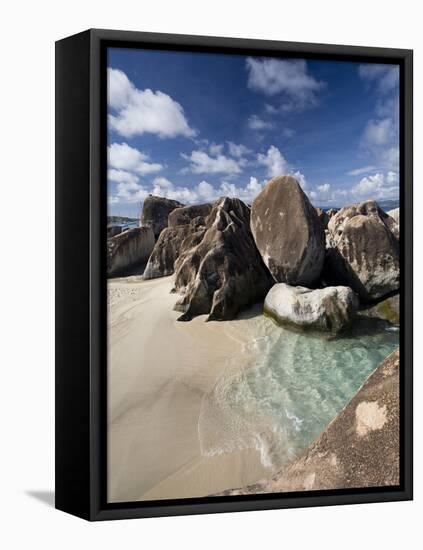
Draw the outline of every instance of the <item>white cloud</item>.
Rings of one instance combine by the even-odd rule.
[[[224,146],[223,144],[211,144],[209,147],[209,151],[211,155],[218,155],[222,153]]]
[[[365,145],[374,146],[383,146],[389,143],[393,136],[394,130],[391,118],[383,118],[385,119],[374,120],[370,120],[367,125],[365,129],[363,137],[363,141]]]
[[[331,187],[329,183],[325,183],[317,186],[317,190],[319,193],[326,194],[330,191]]]
[[[364,174],[372,171],[375,170],[376,167],[373,165],[368,165],[370,166],[366,166],[354,169],[346,173],[346,175],[351,176],[356,176]]]
[[[112,203],[130,203],[139,202],[143,201],[148,194],[147,190],[141,185],[137,183],[133,182],[122,182],[118,184],[116,194],[112,198]]]
[[[108,117],[110,127],[124,137],[131,137],[148,133],[156,134],[162,138],[171,138],[180,135],[192,138],[196,133],[189,125],[184,113],[182,106],[168,95],[160,91],[155,92],[149,89],[139,90],[133,85],[122,71],[116,69],[108,68],[109,107],[116,112]]]
[[[250,89],[261,92],[268,96],[273,96],[279,94],[283,94],[288,99],[285,110],[302,109],[316,105],[317,101],[317,93],[324,87],[324,83],[315,79],[308,71],[307,65],[304,60],[283,60],[271,58],[263,58],[259,59],[250,57],[246,59],[246,64],[248,72],[248,85]]]
[[[369,176],[363,177],[357,185],[352,188],[352,196],[358,200],[374,199],[376,200],[381,199],[398,198],[399,182],[398,173],[392,171],[385,173],[380,172]]]
[[[108,146],[108,163],[109,167],[121,170],[131,171],[141,175],[157,172],[163,169],[162,165],[158,163],[153,163],[147,162],[149,158],[146,154],[141,152],[125,143],[117,144],[119,143],[114,143]]]
[[[373,64],[361,64],[358,69],[359,75],[363,80],[370,81],[376,84],[380,92],[384,93],[388,93],[397,88],[399,81],[399,66],[382,64]]]
[[[118,183],[122,182],[127,183],[138,183],[139,179],[137,175],[127,171],[123,170],[109,169],[108,172],[108,180],[112,182]]]
[[[135,88],[123,71],[110,68],[108,70],[108,105],[114,109],[122,109],[129,101],[131,96],[134,92]]]
[[[288,171],[288,164],[286,160],[278,148],[271,144],[266,154],[258,154],[257,159],[258,163],[265,166],[267,169],[265,174],[269,177],[273,177],[279,175],[285,175]]]
[[[290,174],[290,175],[294,177],[298,182],[304,191],[305,190],[306,190],[308,186],[306,179],[303,173],[299,171],[296,171]]]
[[[245,146],[241,144],[235,144],[234,142],[228,141],[227,144],[228,144],[229,154],[234,157],[239,158],[241,158],[251,153],[252,151],[248,148]]]
[[[273,123],[265,121],[256,115],[254,114],[249,117],[247,123],[249,129],[256,130],[262,130],[269,129],[273,127]]]
[[[182,154],[182,157],[190,162],[190,166],[187,170],[193,173],[200,174],[204,174],[208,173],[213,174],[219,173],[231,175],[241,174],[242,170],[242,163],[234,159],[227,157],[221,153],[214,157],[209,156],[206,152],[197,150],[198,151],[192,151],[190,155]]]

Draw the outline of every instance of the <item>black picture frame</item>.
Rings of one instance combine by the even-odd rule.
[[[56,508],[88,520],[100,520],[317,506],[412,500],[412,435],[413,431],[412,354],[413,336],[412,289],[413,79],[413,55],[412,50],[270,41],[91,29],[56,42],[56,372]],[[386,487],[235,496],[111,504],[106,502],[106,335],[106,267],[105,263],[106,215],[106,47],[118,47],[246,54],[399,64],[400,70],[400,168],[401,266],[400,407],[401,484],[397,487]]]

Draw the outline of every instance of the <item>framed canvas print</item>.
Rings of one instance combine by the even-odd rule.
[[[402,500],[412,499],[412,51],[406,50],[96,30],[89,30],[56,43],[56,507],[86,519],[96,520]]]

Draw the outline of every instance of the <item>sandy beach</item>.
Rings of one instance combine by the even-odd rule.
[[[211,455],[202,454],[199,433],[199,421],[203,401],[213,389],[217,381],[230,370],[247,368],[252,358],[248,346],[253,338],[259,311],[246,313],[242,319],[223,322],[205,322],[205,315],[186,323],[175,320],[181,314],[172,310],[177,296],[171,293],[172,277],[143,281],[140,276],[108,280],[108,319],[109,331],[108,374],[108,496],[109,502],[197,497],[251,484],[269,476],[270,471],[260,462],[260,453],[253,448]]]

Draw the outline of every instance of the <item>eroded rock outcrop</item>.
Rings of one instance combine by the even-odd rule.
[[[325,254],[324,229],[314,208],[296,180],[289,176],[280,176],[272,179],[253,201],[251,211],[251,227],[257,247],[264,261],[275,281],[289,284],[310,286],[319,278],[322,268]]]
[[[364,301],[372,301],[377,300],[399,289],[399,227],[395,220],[381,210],[375,201],[366,201],[356,205],[351,205],[343,208],[330,219],[326,236],[326,254],[323,278],[326,284],[350,286]]]
[[[172,275],[174,272],[174,265],[176,260],[185,249],[190,248],[199,242],[204,234],[205,228],[205,220],[201,217],[197,217],[187,224],[163,229],[148,260],[143,276],[144,279],[150,279]]]
[[[398,237],[398,225],[396,221],[379,207],[376,201],[372,200],[368,200],[361,203],[351,205],[344,207],[331,217],[327,227],[336,243],[341,238],[346,225],[354,216],[362,215],[373,219],[382,224],[394,234],[394,236]]]
[[[360,315],[363,316],[374,318],[386,321],[394,325],[399,325],[400,321],[400,297],[398,293],[396,295],[389,297],[370,307],[360,311]]]
[[[243,489],[231,490],[224,493],[232,495],[317,490],[341,489],[398,485],[400,481],[399,402],[399,350],[396,350],[383,361],[369,377],[352,399],[301,457],[296,460],[271,479]]]
[[[151,227],[140,227],[127,230],[107,240],[107,272],[109,276],[123,274],[129,268],[147,261],[153,249],[155,241],[153,231]]]
[[[152,195],[148,195],[144,201],[140,222],[141,227],[152,227],[155,239],[157,240],[162,230],[168,226],[168,215],[176,208],[183,207],[184,205],[178,201]]]
[[[281,325],[287,325],[306,330],[319,330],[337,333],[346,328],[353,320],[358,309],[359,302],[358,298],[350,288],[342,286],[311,290],[300,286],[294,287],[281,283],[273,286],[265,298],[264,307],[264,313],[270,316]]]
[[[387,212],[387,213],[390,217],[394,219],[397,224],[400,225],[400,208],[396,208]]]
[[[171,227],[188,224],[194,219],[198,217],[207,217],[210,213],[212,208],[212,204],[208,203],[188,206],[177,208],[170,213],[168,217],[168,226]]]
[[[232,319],[240,309],[263,298],[271,284],[271,278],[256,247],[250,228],[250,210],[241,200],[224,197],[215,202],[209,215],[205,221],[205,230],[198,243],[184,250],[175,263],[175,290],[182,295],[175,306],[176,310],[184,312],[178,320],[188,320],[200,314],[208,314],[208,320],[219,320]]]

